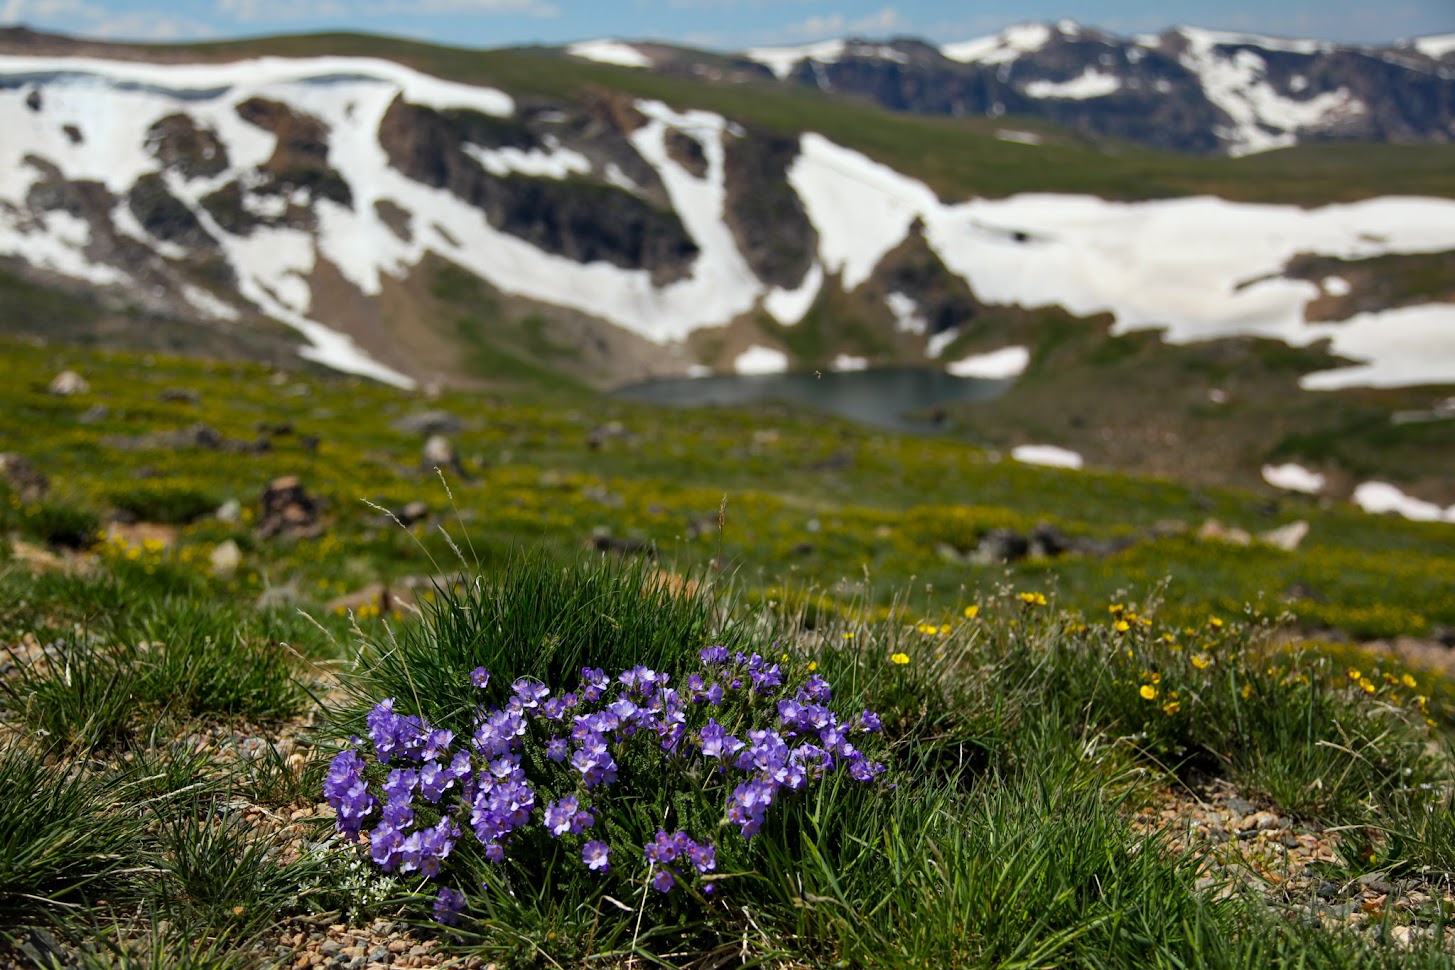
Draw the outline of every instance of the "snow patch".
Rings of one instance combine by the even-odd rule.
[[[1257,34],[1208,30],[1183,26],[1176,29],[1189,43],[1205,46],[1256,46],[1269,51],[1311,54],[1333,50],[1333,45],[1322,41],[1280,38]]]
[[[886,253],[902,241],[918,213],[939,209],[939,201],[925,185],[852,150],[844,148],[815,133],[805,133],[800,140],[800,151],[788,172],[788,180],[798,194],[819,236],[819,259],[827,273],[840,273],[845,290],[853,290],[867,279]]]
[[[790,290],[775,287],[764,296],[764,308],[780,325],[791,326],[800,322],[812,307],[820,292],[824,279],[822,266],[815,262],[797,288]]]
[[[836,372],[860,371],[868,369],[869,364],[868,359],[864,357],[839,354],[831,361],[830,368]]]
[[[637,68],[652,68],[655,62],[633,46],[616,40],[602,39],[578,42],[567,47],[567,53],[576,57],[613,65]]]
[[[886,297],[886,305],[895,318],[897,332],[923,335],[927,329],[927,323],[921,314],[917,302],[907,295],[900,292],[891,292]]]
[[[1012,449],[1011,456],[1014,460],[1029,464],[1072,469],[1079,469],[1083,467],[1083,457],[1075,452],[1058,446],[1030,444],[1017,446]]]
[[[780,80],[789,76],[800,63],[807,61],[817,64],[832,64],[847,56],[873,58],[900,63],[908,63],[908,56],[890,46],[851,42],[840,39],[832,39],[813,44],[793,47],[766,47],[750,49],[743,52],[742,56],[767,67]]]
[[[1375,481],[1359,484],[1353,494],[1353,501],[1366,512],[1380,514],[1392,512],[1411,520],[1455,522],[1455,505],[1445,509],[1434,503],[1409,496],[1392,484]]]
[[[1313,494],[1321,492],[1327,482],[1324,475],[1304,468],[1296,463],[1286,463],[1281,465],[1264,465],[1261,471],[1262,477],[1269,485],[1282,490]]]
[[[195,309],[214,320],[235,321],[239,319],[240,315],[237,309],[219,298],[209,291],[191,284],[184,284],[182,288],[183,296]]]
[[[1055,82],[1044,80],[1034,81],[1025,85],[1023,90],[1028,96],[1036,98],[1052,98],[1074,100],[1086,100],[1107,96],[1121,89],[1122,82],[1115,74],[1099,72],[1096,68],[1088,66],[1078,77],[1062,82]]]
[[[970,356],[946,365],[946,371],[955,377],[996,380],[1011,379],[1019,376],[1024,372],[1030,361],[1030,354],[1028,348],[1019,345],[1006,347],[989,353]]]
[[[758,375],[782,373],[787,371],[789,362],[786,354],[778,349],[754,344],[734,359],[733,370],[740,375]]]
[[[1015,143],[1030,145],[1041,145],[1044,140],[1042,136],[1033,132],[1011,129],[997,129],[995,135],[998,140]]]
[[[943,352],[959,335],[959,328],[952,328],[932,335],[927,341],[925,352],[927,358],[939,358]]]
[[[750,49],[742,53],[744,57],[767,67],[780,80],[789,76],[800,62],[808,60],[824,63],[834,63],[841,57],[847,44],[841,38],[798,47],[766,47]]]
[[[562,180],[574,174],[585,175],[591,172],[591,163],[585,156],[575,151],[558,147],[545,151],[534,149],[527,151],[512,147],[496,149],[486,149],[468,143],[463,149],[464,153],[478,162],[490,174],[500,177],[516,174]]]
[[[1023,54],[1032,53],[1042,48],[1051,40],[1052,29],[1044,24],[1023,24],[1010,27],[997,35],[944,45],[939,52],[948,59],[964,63],[999,64],[1012,62]]]
[[[1199,77],[1206,97],[1232,120],[1232,127],[1218,128],[1218,134],[1230,142],[1229,151],[1237,156],[1291,146],[1297,142],[1295,131],[1331,123],[1366,112],[1366,106],[1345,88],[1323,92],[1309,99],[1292,99],[1278,92],[1266,79],[1266,61],[1255,51],[1241,45],[1254,45],[1270,51],[1317,52],[1322,46],[1312,41],[1279,41],[1254,35],[1229,34],[1181,28],[1188,45],[1179,59],[1182,65]]]
[[[1438,60],[1455,50],[1455,33],[1440,35],[1431,35],[1414,39],[1412,45],[1421,53],[1431,58]]]
[[[1351,286],[1343,277],[1329,276],[1322,279],[1319,284],[1320,288],[1326,295],[1334,297],[1342,297],[1348,295],[1351,291]]]

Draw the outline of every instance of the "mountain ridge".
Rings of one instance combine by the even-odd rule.
[[[305,338],[305,357],[391,383],[468,379],[481,366],[499,377],[535,368],[599,387],[657,375],[908,363],[1012,378],[1053,358],[1039,348],[1063,326],[1045,314],[1063,312],[1100,341],[1152,330],[1165,343],[1273,338],[1301,350],[1289,389],[1402,388],[1396,407],[1424,408],[1417,389],[1455,385],[1448,295],[1399,266],[1455,249],[1455,200],[1444,146],[1305,146],[1238,159],[1183,158],[1136,149],[1106,149],[1031,119],[918,118],[811,92],[713,84],[580,60],[554,51],[460,52],[358,37],[289,38],[169,51],[165,58],[102,58],[108,47],[85,44],[73,56],[33,52],[57,41],[13,32],[0,36],[0,118],[15,135],[0,154],[0,251],[14,273],[111,295],[105,298],[216,331],[285,323]],[[1384,196],[1393,160],[1427,173],[1400,186],[1421,196]],[[1083,191],[1050,191],[1072,171]],[[1375,292],[1375,276],[1411,281]],[[934,177],[948,159],[960,182]]]

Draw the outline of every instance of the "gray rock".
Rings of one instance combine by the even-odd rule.
[[[1014,530],[1008,529],[992,529],[980,538],[977,548],[970,556],[971,561],[980,565],[991,565],[1018,561],[1026,557],[1030,549],[1030,543],[1026,536]]]
[[[22,502],[34,502],[43,499],[49,490],[50,484],[48,478],[31,464],[24,456],[14,453],[0,453],[0,481],[4,481]]]
[[[389,426],[394,430],[401,433],[428,436],[457,433],[463,429],[463,422],[455,415],[447,411],[437,409],[416,412],[397,419]]]

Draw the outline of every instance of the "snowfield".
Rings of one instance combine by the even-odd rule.
[[[313,343],[306,355],[343,370],[405,385],[407,381],[314,317],[309,279],[328,263],[367,295],[379,294],[386,278],[401,278],[432,252],[447,257],[506,293],[580,310],[665,345],[761,311],[787,326],[802,320],[826,285],[862,286],[919,221],[930,249],[986,304],[1063,308],[1074,315],[1112,314],[1116,334],[1152,329],[1178,344],[1247,334],[1304,346],[1323,341],[1349,364],[1303,376],[1306,389],[1455,383],[1455,305],[1434,303],[1363,313],[1343,321],[1309,323],[1304,312],[1310,300],[1349,291],[1342,278],[1311,282],[1285,277],[1284,268],[1296,254],[1357,258],[1455,249],[1455,200],[1390,196],[1321,208],[1241,204],[1210,197],[1120,203],[1082,195],[1025,194],[999,199],[941,199],[923,183],[813,132],[804,134],[787,178],[819,235],[811,271],[793,291],[768,286],[755,277],[725,219],[724,144],[738,129],[721,115],[637,102],[648,123],[630,134],[632,146],[657,173],[699,254],[684,278],[657,286],[648,270],[576,261],[545,252],[489,224],[483,212],[394,170],[378,140],[379,121],[396,97],[437,108],[468,108],[499,117],[513,117],[516,103],[504,92],[441,81],[387,61],[360,58],[258,59],[222,65],[149,64],[80,58],[4,57],[0,67],[0,255],[20,257],[58,273],[104,285],[126,285],[123,273],[90,257],[92,226],[60,209],[29,217],[27,197],[52,163],[65,179],[97,181],[120,198],[112,213],[117,229],[173,259],[177,246],[149,237],[128,211],[124,197],[138,178],[161,169],[145,145],[145,132],[159,119],[182,111],[225,143],[230,167],[208,178],[165,174],[168,190],[196,213],[236,273],[241,296],[263,312],[298,329]],[[221,230],[200,204],[202,198],[266,162],[276,148],[274,134],[240,119],[236,106],[254,96],[280,101],[321,120],[329,129],[329,163],[351,187],[353,206],[313,198],[317,229],[259,228],[243,238]],[[590,177],[619,185],[625,177],[614,165],[601,172],[577,151],[548,143],[544,150],[467,148],[484,172],[553,178]],[[1224,46],[1246,38],[1184,30],[1198,70],[1259,72],[1257,64]],[[989,43],[953,49],[959,58],[995,61],[1044,46],[1052,35],[1045,26],[1007,31]],[[1007,348],[996,354],[952,363],[954,372],[1013,377],[1025,365],[1024,348]],[[672,130],[697,140],[707,167],[700,178],[673,159],[665,144]],[[927,329],[913,298],[896,291],[885,309],[908,335]],[[377,202],[388,202],[406,211],[415,230],[403,239],[379,216]],[[789,366],[781,351],[761,347],[739,362],[740,368]],[[573,48],[576,55],[630,60],[621,48],[594,43]],[[1095,96],[1098,75],[1090,71],[1060,96]],[[794,57],[832,58],[844,50],[822,46],[793,50]],[[1282,108],[1260,100],[1247,122],[1255,127]],[[923,333],[930,358],[938,355],[953,336]],[[244,196],[246,206],[280,205],[277,198]]]

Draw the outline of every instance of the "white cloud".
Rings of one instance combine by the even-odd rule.
[[[174,17],[156,12],[139,11],[115,16],[105,16],[95,21],[87,31],[87,35],[99,38],[162,41],[176,41],[212,37],[215,33],[210,26],[190,19]]]
[[[555,5],[544,0],[381,0],[242,0],[215,0],[216,12],[242,24],[271,20],[340,19],[351,17],[375,17],[396,14],[432,15],[437,14],[513,14],[544,18],[558,17],[561,13]]]
[[[894,6],[888,6],[863,17],[851,19],[840,13],[813,16],[784,28],[782,34],[786,37],[796,39],[816,39],[828,37],[875,35],[905,29],[907,22]]]
[[[80,0],[6,0],[0,11],[0,23],[29,23],[48,29],[58,29],[70,34],[99,38],[118,38],[142,40],[177,40],[211,36],[213,32],[207,25],[195,20],[177,17],[168,12],[153,10],[114,12],[99,4]]]
[[[560,8],[543,0],[399,0],[371,6],[370,13],[457,14],[514,14],[542,18],[555,18],[560,16]]]

